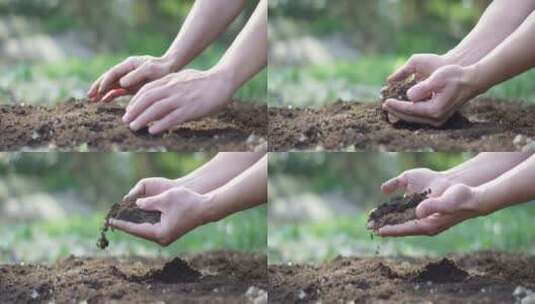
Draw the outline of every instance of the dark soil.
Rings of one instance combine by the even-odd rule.
[[[109,228],[109,219],[113,218],[139,224],[142,223],[147,223],[154,224],[160,222],[161,213],[157,211],[149,211],[141,209],[136,205],[136,200],[132,199],[113,204],[105,218],[104,224],[101,230],[101,237],[97,242],[97,246],[102,249],[104,249],[110,244],[106,237],[106,233]]]
[[[513,292],[518,285],[531,289],[535,288],[535,257],[496,252],[476,252],[469,254],[451,255],[443,259],[419,258],[387,258],[379,257],[357,258],[341,257],[317,266],[309,265],[272,265],[267,268],[270,282],[269,298],[270,303],[347,303],[351,301],[355,303],[514,303]]]
[[[451,119],[442,129],[400,122],[395,124],[391,124],[382,119],[375,103],[345,102],[339,101],[318,109],[303,109],[269,108],[269,151],[304,150],[316,150],[320,149],[333,150],[414,151],[430,150],[451,151],[515,151],[524,148],[513,143],[516,136],[521,135],[531,138],[535,137],[535,105],[511,101],[503,101],[482,97],[472,101],[463,108],[457,119]]]
[[[382,227],[388,225],[394,225],[404,223],[408,221],[416,219],[416,207],[430,195],[430,189],[421,193],[415,193],[410,195],[394,197],[388,202],[381,204],[370,212],[367,225],[367,229],[377,230]]]
[[[415,75],[412,75],[401,81],[391,82],[381,89],[381,99],[378,106],[378,109],[382,114],[385,121],[393,123],[398,121],[394,116],[390,117],[387,111],[382,110],[381,106],[385,100],[392,98],[403,101],[408,101],[409,99],[407,93],[409,89],[413,86],[419,82],[416,79]]]
[[[265,256],[231,251],[217,251],[197,254],[171,260],[138,257],[120,258],[88,258],[70,257],[51,265],[0,265],[0,303],[79,303],[85,301],[89,303],[226,303],[250,303],[256,298],[262,297],[262,292],[268,289],[266,264],[267,260]]]
[[[221,113],[177,126],[170,131],[159,135],[151,135],[146,128],[136,132],[131,131],[121,120],[125,110],[117,104],[94,104],[84,100],[70,100],[53,108],[48,108],[25,105],[0,105],[0,151],[11,151],[25,149],[44,149],[77,150],[87,145],[87,149],[100,151],[131,150],[207,151],[248,151],[265,147],[265,139],[267,135],[267,114],[266,106],[240,102],[234,102]]]

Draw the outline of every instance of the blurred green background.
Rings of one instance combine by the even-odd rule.
[[[270,106],[319,106],[340,99],[346,100],[375,101],[379,99],[379,91],[386,77],[415,53],[445,53],[456,45],[473,27],[491,0],[298,0],[270,0],[268,102]],[[490,90],[487,94],[499,98],[535,101],[535,71],[530,71]]]
[[[22,1],[0,0],[0,102],[5,103],[21,102],[46,105],[52,105],[66,100],[71,97],[80,98],[84,96],[91,83],[106,70],[129,56],[136,55],[162,55],[173,40],[194,1],[158,0],[28,0]],[[256,6],[256,1],[248,1],[247,7],[224,35],[189,66],[190,68],[207,69],[216,63],[241,29]],[[267,73],[265,70],[243,87],[237,94],[239,100],[266,102]]]
[[[71,254],[93,256],[121,255],[172,256],[182,252],[191,252],[214,249],[230,249],[265,252],[267,239],[266,207],[255,208],[235,214],[221,221],[200,227],[165,248],[148,241],[142,240],[118,231],[107,233],[111,245],[105,250],[99,250],[96,245],[105,216],[109,207],[120,200],[138,180],[146,177],[159,176],[174,178],[185,175],[210,159],[213,154],[197,153],[50,153],[0,153],[0,236],[0,263],[52,261]]]
[[[436,256],[454,252],[493,249],[535,254],[535,235],[532,228],[535,215],[535,206],[533,202],[505,209],[488,216],[468,220],[434,237],[420,236],[397,238],[372,238],[366,226],[368,212],[380,203],[387,201],[388,197],[382,194],[379,188],[382,183],[408,169],[424,167],[436,170],[445,170],[472,158],[476,154],[468,153],[270,153],[269,166],[268,258],[270,263],[305,262],[317,262],[333,258],[339,255],[369,256],[376,255]]]

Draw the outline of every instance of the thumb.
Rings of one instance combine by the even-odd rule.
[[[165,201],[165,195],[164,197],[165,192],[160,194],[153,196],[137,199],[136,202],[137,206],[142,209],[148,211],[162,211],[163,202]]]
[[[140,85],[147,77],[147,72],[144,67],[143,65],[138,68],[132,71],[126,75],[121,78],[119,82],[122,88],[128,88]]]
[[[427,217],[435,213],[448,213],[448,208],[447,210],[446,205],[441,198],[429,198],[420,203],[416,209],[416,215],[419,219]]]
[[[407,95],[411,101],[415,102],[420,101],[426,100],[431,98],[433,93],[434,87],[432,80],[432,78],[428,78],[428,79],[421,82],[415,85],[407,91]]]

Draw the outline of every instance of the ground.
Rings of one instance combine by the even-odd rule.
[[[148,303],[254,303],[266,303],[267,277],[267,257],[263,255],[231,251],[213,251],[190,255],[183,258],[189,265],[182,263],[182,259],[169,260],[139,257],[113,258],[70,257],[51,265],[0,265],[0,303],[79,303],[85,301],[89,303]]]
[[[241,102],[234,102],[221,113],[195,121],[179,125],[170,132],[155,136],[148,133],[146,128],[134,133],[120,120],[125,110],[117,104],[92,104],[85,100],[71,100],[53,108],[49,108],[26,105],[0,105],[0,151],[11,151],[25,149],[95,150],[99,151],[132,150],[203,151],[247,151],[265,148],[267,132],[267,115],[265,106]]]
[[[465,119],[455,119],[442,128],[425,127],[403,123],[392,125],[384,120],[375,103],[347,102],[338,101],[318,109],[305,109],[269,108],[269,151],[305,150],[357,150],[380,151],[414,151],[429,150],[452,151],[513,151],[527,149],[535,136],[535,105],[512,101],[503,101],[483,97],[472,101],[461,111]]]
[[[514,291],[520,286],[530,289],[535,288],[535,257],[488,251],[453,255],[444,258],[428,258],[340,257],[317,266],[309,265],[272,265],[268,267],[268,275],[270,282],[269,299],[271,303],[318,303],[319,299],[323,303],[515,303]]]

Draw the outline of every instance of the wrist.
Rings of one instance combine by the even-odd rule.
[[[210,73],[221,79],[224,83],[230,87],[233,93],[238,90],[242,83],[235,68],[226,64],[219,63],[207,71]]]
[[[490,189],[485,185],[480,186],[472,188],[473,192],[476,209],[479,215],[483,216],[492,213],[496,210],[493,204],[493,199],[490,195]]]
[[[210,223],[215,222],[222,218],[222,217],[219,213],[218,207],[221,195],[218,191],[214,191],[203,195],[205,200],[199,205],[199,209],[200,219],[202,225]]]
[[[165,65],[169,72],[170,73],[176,72],[183,68],[183,66],[186,64],[181,61],[181,57],[178,53],[171,50],[170,50],[160,57],[159,58],[164,65]]]
[[[470,89],[470,95],[476,96],[483,93],[488,89],[488,85],[486,84],[484,80],[481,76],[483,75],[481,70],[481,66],[477,63],[466,67],[463,67],[464,73],[463,81],[466,86]]]

